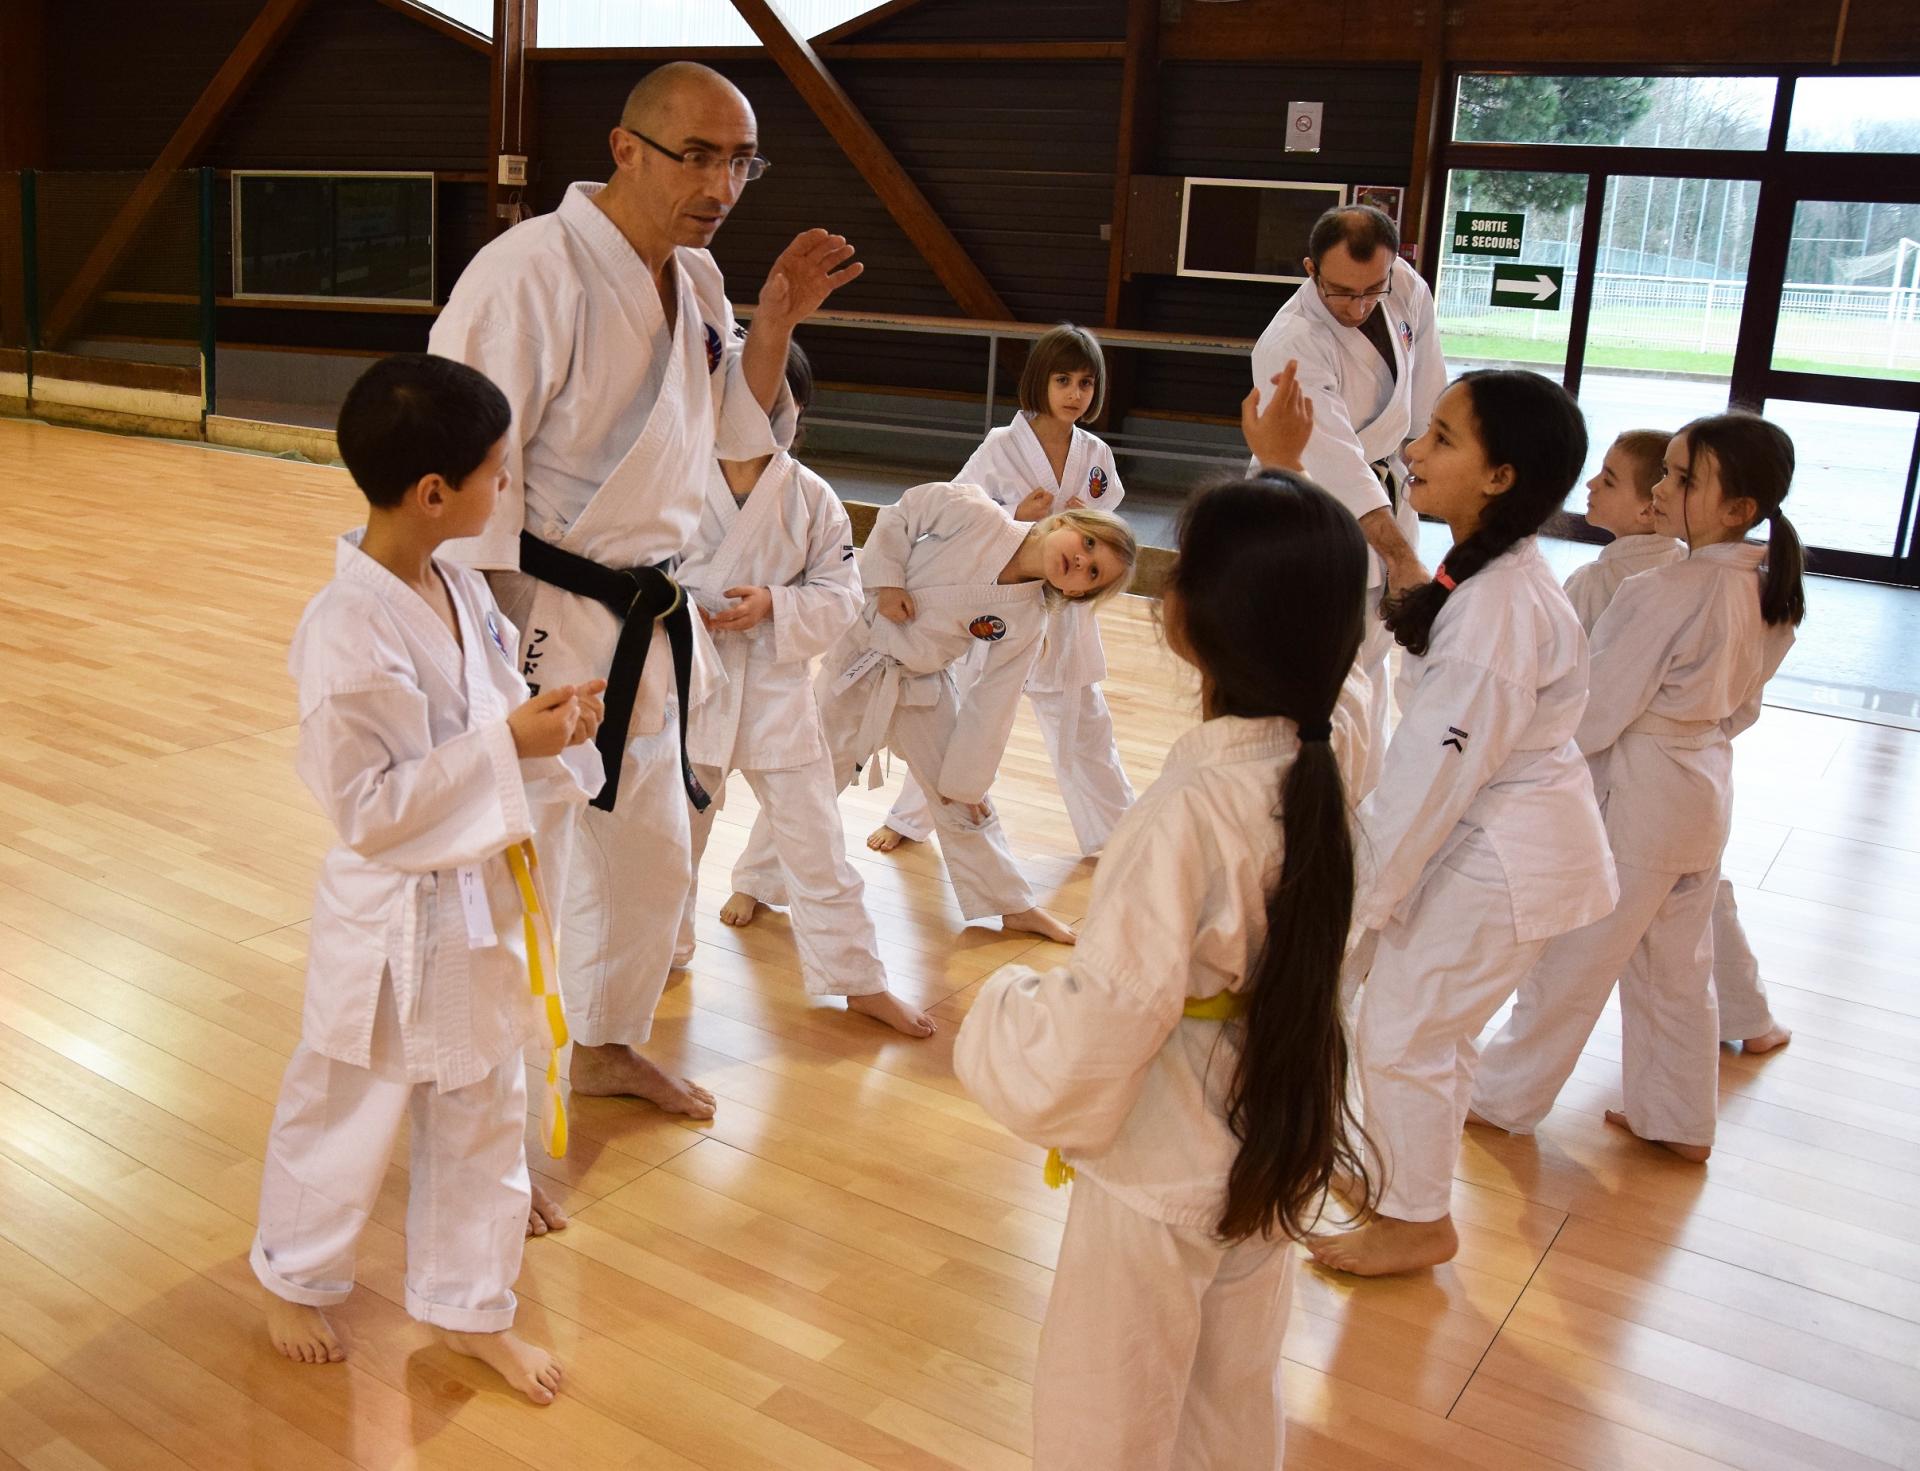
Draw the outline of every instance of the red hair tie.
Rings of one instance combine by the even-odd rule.
[[[1455,590],[1457,585],[1454,579],[1448,573],[1443,562],[1436,570],[1432,580],[1449,592]]]

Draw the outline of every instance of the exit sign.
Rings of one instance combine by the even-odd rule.
[[[1522,253],[1525,217],[1524,213],[1485,213],[1462,211],[1456,213],[1456,221],[1452,239],[1452,254],[1517,257]]]

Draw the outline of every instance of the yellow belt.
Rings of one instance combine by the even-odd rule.
[[[536,1001],[542,1004],[551,1044],[546,1073],[546,1089],[542,1119],[543,1137],[548,1154],[557,1159],[566,1153],[568,1138],[567,1117],[559,1086],[558,1053],[569,1042],[560,993],[551,980],[556,974],[552,928],[539,896],[537,854],[531,839],[507,849],[506,857],[520,895],[531,991]]]
[[[1228,1021],[1239,1015],[1242,1008],[1242,996],[1234,991],[1223,991],[1207,998],[1189,998],[1183,1008],[1183,1018],[1211,1021]],[[1075,1176],[1074,1168],[1063,1161],[1059,1149],[1049,1149],[1043,1167],[1043,1177],[1048,1187],[1056,1189],[1072,1181]]]

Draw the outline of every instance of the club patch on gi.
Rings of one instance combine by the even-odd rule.
[[[991,642],[1001,640],[1006,634],[1006,624],[997,616],[983,614],[977,616],[970,621],[968,628],[972,636],[983,641]]]
[[[1403,321],[1399,325],[1399,332],[1405,349],[1410,352],[1413,346],[1414,334],[1411,324]]]
[[[1450,747],[1464,754],[1466,743],[1470,738],[1469,733],[1458,728],[1449,726],[1447,736],[1440,744],[1444,747]]]
[[[711,373],[719,367],[723,354],[722,340],[716,329],[710,324],[703,323],[708,370]]]
[[[1108,487],[1108,477],[1103,469],[1097,465],[1090,469],[1088,480],[1088,490],[1090,498],[1097,500],[1103,497]]]
[[[513,662],[513,655],[506,642],[496,613],[489,610],[485,618],[487,632],[491,641],[504,660],[511,666]]]

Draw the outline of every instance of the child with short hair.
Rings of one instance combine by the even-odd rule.
[[[1654,528],[1654,489],[1662,476],[1665,451],[1673,435],[1663,430],[1639,429],[1622,432],[1608,451],[1601,470],[1588,484],[1589,498],[1585,518],[1590,525],[1615,536],[1596,560],[1574,571],[1564,586],[1588,635],[1626,579],[1682,559],[1688,550],[1681,541]],[[1756,957],[1741,925],[1733,883],[1723,877],[1718,881],[1713,912],[1714,975],[1721,1042],[1742,1047],[1749,1055],[1764,1054],[1786,1044],[1793,1034],[1773,1018]]]
[[[314,905],[301,1040],[287,1066],[267,1146],[252,1267],[269,1294],[268,1332],[280,1353],[303,1363],[339,1362],[346,1354],[323,1310],[352,1291],[356,1251],[402,1121],[412,1120],[405,1307],[453,1350],[485,1361],[536,1404],[551,1403],[562,1377],[558,1360],[510,1331],[530,1195],[524,1136],[528,1096],[523,1051],[543,1007],[554,1051],[565,1042],[532,837],[559,804],[585,804],[602,780],[592,737],[601,717],[601,682],[548,688],[532,699],[512,656],[518,640],[478,573],[433,555],[442,543],[480,531],[506,483],[507,400],[485,376],[449,359],[409,353],[378,362],[348,392],[337,427],[341,456],[370,503],[366,527],[339,539],[335,577],[307,606],[289,656],[300,699],[299,773],[339,834],[323,863]],[[564,1119],[550,1062],[548,1149],[564,1152]]]
[[[1655,497],[1656,526],[1687,541],[1689,557],[1625,583],[1593,628],[1591,700],[1579,726],[1579,744],[1592,768],[1621,885],[1613,912],[1552,942],[1521,985],[1512,1015],[1486,1050],[1471,1104],[1475,1119],[1513,1132],[1530,1132],[1552,1106],[1618,980],[1622,1008],[1623,1106],[1606,1119],[1693,1162],[1705,1161],[1715,1138],[1718,1080],[1712,915],[1731,818],[1732,738],[1758,718],[1764,687],[1788,651],[1805,610],[1802,543],[1781,508],[1794,475],[1795,449],[1783,430],[1754,414],[1726,413],[1693,421],[1671,439]],[[1748,543],[1746,534],[1763,519],[1770,524],[1768,545]]]
[[[1108,445],[1080,425],[1103,412],[1106,386],[1104,355],[1092,332],[1064,322],[1034,341],[1019,383],[1019,410],[1008,424],[992,430],[954,478],[956,483],[977,485],[1019,521],[1032,522],[1081,507],[1114,513],[1125,492]],[[1044,644],[1025,687],[1044,740],[1081,854],[1098,854],[1136,795],[1119,757],[1111,713],[1099,685],[1108,673],[1093,607],[1065,602],[1050,616]],[[890,851],[902,837],[925,840],[931,821],[924,795],[909,777],[884,824],[868,840],[876,851]]]
[[[692,711],[687,744],[696,775],[714,802],[691,817],[694,878],[684,908],[677,964],[692,958],[699,869],[731,771],[741,771],[758,800],[775,851],[736,865],[733,894],[719,912],[722,923],[736,927],[752,923],[764,892],[790,900],[795,945],[808,995],[844,997],[847,1007],[918,1038],[936,1031],[931,1017],[890,991],[860,879],[846,854],[833,768],[812,686],[810,661],[836,643],[857,618],[864,601],[849,519],[832,487],[784,450],[750,461],[714,462],[699,530],[677,577],[699,608],[727,677],[724,685]],[[802,421],[812,396],[812,372],[804,352],[790,345],[786,381]]]
[[[1596,559],[1573,572],[1563,585],[1584,630],[1588,633],[1623,581],[1632,576],[1684,557],[1686,548],[1676,539],[1655,530],[1653,490],[1661,475],[1662,458],[1671,435],[1660,430],[1632,429],[1619,434],[1608,449],[1599,472],[1587,482],[1588,500],[1584,516],[1589,525],[1613,536]]]

